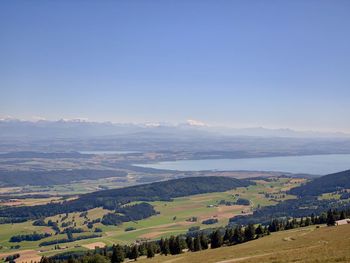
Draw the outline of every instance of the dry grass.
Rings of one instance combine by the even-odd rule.
[[[159,262],[203,263],[218,262],[222,263],[245,262],[252,263],[259,262],[350,262],[350,225],[345,225],[336,227],[325,227],[319,228],[311,227],[279,232],[266,237],[239,245],[204,251],[193,253],[190,252],[175,256],[158,256],[151,260],[147,259],[139,261],[152,263]]]
[[[41,258],[41,257],[38,253],[38,251],[32,250],[24,250],[20,251],[16,251],[5,253],[0,254],[0,258],[3,258],[10,255],[17,254],[17,253],[20,254],[20,257],[14,261],[16,261],[16,263],[20,263],[31,262],[31,261],[36,262],[34,261],[39,262]]]
[[[102,248],[106,246],[106,244],[102,242],[93,242],[95,243],[91,243],[82,245],[82,247],[84,247],[88,249],[95,249],[97,247]]]

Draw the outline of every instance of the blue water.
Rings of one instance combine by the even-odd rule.
[[[200,171],[207,170],[230,171],[272,171],[296,173],[302,173],[318,175],[323,175],[350,169],[350,154],[328,154],[326,155],[291,156],[281,157],[264,157],[256,158],[234,159],[217,159],[195,160],[186,160],[162,162],[150,164],[141,164],[136,166],[139,166],[160,169],[164,169],[184,171]]]

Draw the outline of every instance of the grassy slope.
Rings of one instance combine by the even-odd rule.
[[[315,226],[279,232],[263,238],[240,245],[192,253],[190,252],[175,256],[157,256],[153,259],[142,259],[138,262],[144,262],[155,263],[160,262],[203,263],[218,262],[222,263],[239,262],[305,262],[350,262],[350,225],[345,225],[334,227],[322,227],[318,229]]]

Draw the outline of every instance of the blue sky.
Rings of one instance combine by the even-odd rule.
[[[256,126],[290,128],[302,130],[350,131],[350,1],[307,1],[245,1],[190,1],[186,0],[132,1],[14,1],[0,2],[0,116],[11,116],[26,119],[41,117],[48,119],[73,118],[87,118],[94,121],[133,122],[182,122],[188,119],[200,120],[213,125],[226,125],[235,127]]]

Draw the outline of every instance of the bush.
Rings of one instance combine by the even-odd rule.
[[[188,230],[189,232],[198,231],[200,230],[200,226],[192,226],[194,227],[190,227]]]
[[[218,219],[209,219],[202,221],[202,224],[211,225],[209,224],[214,224],[218,223]]]
[[[236,202],[234,203],[237,205],[243,205],[247,206],[250,205],[250,200],[242,198],[238,198]]]
[[[136,230],[136,228],[134,227],[127,227],[126,229],[125,227],[125,232]]]

